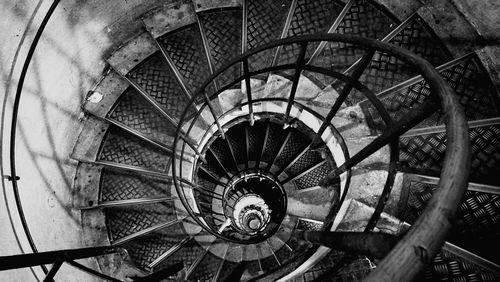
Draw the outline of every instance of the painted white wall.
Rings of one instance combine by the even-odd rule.
[[[80,212],[72,209],[72,186],[77,163],[69,158],[82,124],[80,120],[80,106],[86,94],[97,81],[105,66],[104,60],[116,46],[137,33],[141,28],[140,15],[166,1],[152,0],[107,1],[97,0],[63,0],[58,6],[45,31],[29,68],[20,105],[16,139],[17,173],[20,178],[19,189],[27,220],[39,251],[82,247],[81,237]],[[1,169],[3,175],[10,175],[9,154],[10,125],[15,91],[24,60],[37,28],[52,2],[48,0],[9,0],[0,2],[0,26],[2,31],[0,37],[0,79],[1,123]],[[3,178],[0,199],[0,256],[31,252],[18,217],[10,182]],[[0,272],[0,281],[35,281],[35,276],[27,269]],[[61,281],[92,281],[91,277],[85,274],[74,274],[75,269],[64,265],[56,277]],[[41,272],[38,267],[33,270],[40,276]]]

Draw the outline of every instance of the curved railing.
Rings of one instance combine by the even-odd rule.
[[[439,100],[444,114],[447,136],[447,150],[438,189],[420,218],[367,279],[372,281],[389,280],[407,280],[413,277],[432,259],[443,243],[445,236],[450,228],[453,216],[465,191],[469,165],[469,150],[467,130],[464,114],[454,95],[434,68],[427,61],[408,51],[399,47],[371,39],[341,34],[318,34],[282,39],[254,49],[230,61],[207,79],[193,96],[180,119],[173,147],[180,151],[173,160],[172,169],[175,186],[182,202],[190,216],[209,233],[226,241],[240,243],[236,239],[220,234],[208,223],[204,214],[199,213],[194,194],[186,195],[186,191],[197,190],[197,184],[193,183],[197,168],[203,160],[203,153],[207,145],[206,137],[195,142],[189,139],[195,124],[202,118],[211,116],[213,121],[205,135],[216,135],[224,138],[225,123],[230,124],[230,120],[221,120],[215,109],[215,99],[225,91],[244,81],[247,101],[243,101],[246,118],[252,125],[256,116],[254,110],[256,103],[253,99],[250,79],[258,75],[276,72],[287,72],[291,76],[292,86],[287,101],[287,105],[282,114],[283,123],[287,124],[291,119],[291,108],[297,103],[295,96],[301,74],[305,71],[322,74],[344,83],[343,87],[316,135],[313,143],[318,144],[322,142],[321,137],[327,127],[332,126],[331,122],[353,89],[360,91],[377,111],[386,125],[381,135],[374,139],[371,143],[331,172],[319,183],[323,186],[327,186],[342,175],[350,172],[351,168],[384,146],[391,145],[391,163],[388,177],[381,196],[365,231],[371,231],[375,226],[389,196],[394,180],[397,151],[398,137],[422,121],[439,108]],[[393,120],[376,95],[358,81],[375,52],[380,52],[393,56],[416,69],[429,86],[431,94],[422,104],[400,120]],[[307,47],[321,41],[351,44],[366,50],[365,55],[357,63],[349,75],[343,74],[307,63]],[[249,60],[261,52],[271,49],[282,48],[284,45],[298,49],[296,61],[273,65],[250,71]],[[228,72],[234,72],[235,69],[243,69],[242,73],[228,83],[224,83],[215,91],[211,84],[215,81],[221,82]],[[323,225],[323,230],[330,230],[340,205],[333,205]],[[341,193],[341,203],[345,199],[349,186]],[[195,154],[185,153],[188,146]],[[186,166],[191,165],[191,170],[184,171]],[[198,109],[193,116],[192,109]]]
[[[13,255],[0,257],[0,271],[12,269],[40,266],[45,275],[44,281],[54,281],[53,279],[64,263],[68,264],[83,272],[95,277],[108,281],[115,281],[119,282],[123,280],[109,276],[75,261],[80,259],[89,258],[120,252],[122,251],[114,246],[95,247],[44,252],[39,252],[34,241],[25,216],[20,196],[17,182],[20,178],[16,175],[16,137],[19,108],[20,103],[23,92],[24,83],[29,67],[37,46],[46,26],[58,5],[61,0],[54,0],[44,17],[39,27],[31,44],[22,68],[19,78],[13,105],[10,138],[10,167],[11,175],[7,178],[12,184],[13,192],[21,223],[28,242],[33,253],[31,254]],[[146,282],[157,281],[161,281],[177,273],[184,268],[183,262],[178,262],[169,267],[145,276],[137,278],[132,278],[132,281],[142,281]],[[45,265],[53,264],[49,271]]]
[[[330,112],[325,118],[314,142],[321,142],[322,131],[329,127],[333,118],[353,88],[357,89],[372,103],[387,124],[382,134],[357,154],[347,159],[344,164],[334,170],[321,183],[326,186],[344,173],[349,174],[352,167],[371,154],[387,144],[396,144],[397,137],[426,117],[428,113],[436,108],[433,98],[439,98],[445,117],[447,140],[447,151],[438,188],[422,215],[407,233],[369,276],[368,280],[374,281],[397,280],[410,280],[432,259],[444,241],[444,237],[450,228],[452,219],[465,189],[469,166],[469,148],[466,122],[461,108],[453,94],[436,71],[428,62],[404,49],[374,40],[341,34],[319,34],[315,35],[283,39],[252,50],[234,59],[211,76],[194,95],[180,120],[174,143],[174,148],[181,147],[179,155],[174,158],[172,166],[175,186],[182,202],[189,214],[206,230],[216,236],[231,241],[210,228],[203,219],[203,215],[197,214],[185,195],[184,184],[197,185],[185,180],[180,169],[183,161],[191,160],[195,168],[202,155],[203,146],[188,138],[194,123],[186,127],[189,120],[194,121],[202,117],[203,110],[207,110],[212,115],[219,134],[224,137],[223,126],[215,112],[212,102],[218,95],[241,81],[245,81],[247,96],[246,106],[248,119],[252,124],[255,117],[253,109],[257,100],[253,100],[250,79],[259,74],[280,71],[294,71],[292,79],[292,87],[283,116],[283,123],[290,122],[290,113],[293,106],[297,104],[295,97],[300,75],[304,71],[314,72],[329,76],[346,84],[337,99],[333,104]],[[379,51],[392,55],[416,68],[428,84],[433,96],[424,104],[401,121],[392,121],[375,94],[358,82],[359,76],[375,51]],[[361,46],[367,50],[365,57],[359,61],[358,67],[349,76],[330,70],[308,64],[306,59],[309,43],[321,41],[340,42]],[[54,0],[42,22],[29,49],[19,80],[13,107],[10,147],[11,180],[17,207],[25,233],[33,252],[37,254],[37,248],[31,236],[24,214],[18,190],[16,170],[16,134],[19,105],[22,94],[25,77],[38,42],[59,0]],[[266,50],[292,44],[299,49],[297,61],[250,71],[249,58]],[[96,276],[101,274],[72,261],[80,256],[69,256],[70,252],[64,251],[60,253],[51,253],[49,259],[42,260],[36,256],[29,265],[24,264],[20,267],[40,265],[50,280],[63,262],[67,261],[73,265]],[[215,79],[222,81],[219,76],[237,65],[243,69],[243,74],[210,93],[209,86]],[[391,189],[393,179],[388,177],[384,190],[367,229],[371,230],[375,225]],[[334,206],[325,221],[324,230],[328,230],[331,226],[340,205]],[[93,249],[82,257],[88,257],[116,251],[112,248]],[[195,153],[193,158],[185,154],[187,145]],[[20,258],[9,257],[11,264],[2,264],[6,267],[16,265],[15,260]],[[42,265],[46,263],[56,263],[50,272]],[[188,113],[190,108],[199,109],[194,117]],[[346,189],[342,192],[341,201],[345,198],[349,186],[346,182]],[[113,278],[101,276],[99,277],[113,280]],[[201,97],[202,105],[197,104]]]

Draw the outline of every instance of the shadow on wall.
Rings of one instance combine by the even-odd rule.
[[[73,237],[67,245],[76,248],[80,243],[80,213],[72,209],[72,188],[77,162],[69,158],[81,127],[81,106],[86,94],[97,81],[106,66],[104,60],[117,46],[142,30],[142,26],[138,16],[165,1],[158,0],[142,1],[75,1],[61,1],[50,20],[42,37],[30,65],[24,85],[19,111],[16,144],[16,157],[20,194],[28,223],[32,227],[36,243],[42,245],[44,249],[61,248],[53,239]],[[52,1],[36,1],[21,0],[1,2],[0,7],[0,23],[3,28],[2,36],[3,40],[0,44],[0,74],[2,93],[2,103],[0,137],[4,145],[8,145],[13,102],[20,73],[35,32]],[[2,178],[3,193],[8,212],[16,210],[11,198],[12,185]],[[9,175],[9,147],[3,146],[0,169],[3,175]],[[49,236],[40,230],[44,227],[52,225],[54,229],[46,233],[56,233]],[[8,214],[9,219],[13,227],[19,226],[15,218]]]

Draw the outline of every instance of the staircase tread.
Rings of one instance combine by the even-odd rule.
[[[201,85],[208,77],[211,73],[210,69],[208,66],[208,61],[205,53],[200,31],[197,24],[193,24],[165,35],[158,38],[158,42],[162,45],[168,55],[172,60],[176,68],[178,69],[191,93],[195,93],[197,89],[201,87]]]
[[[97,160],[102,161],[107,161],[119,164],[123,164],[150,169],[160,172],[166,172],[170,157],[167,153],[146,142],[119,129],[113,126],[110,126],[103,140]]]
[[[113,108],[106,116],[124,125],[140,132],[151,138],[159,141],[165,144],[172,144],[175,133],[175,127],[171,124],[146,101],[140,95],[135,89],[130,87],[126,90],[125,90]]]
[[[130,173],[130,172],[125,173],[112,170],[106,168],[102,170],[101,183],[100,202],[104,202],[142,198],[151,198],[170,195],[170,188],[172,184],[164,180],[157,179],[153,177]]]
[[[157,51],[132,69],[127,75],[130,79],[134,81],[146,91],[169,115],[171,117],[177,120],[180,118],[189,101],[181,86],[177,80],[173,71],[167,63],[160,51]],[[189,109],[192,111],[188,114],[193,114],[193,109]]]
[[[179,0],[172,3],[170,2],[151,10],[142,17],[142,20],[149,33],[155,38],[169,32],[174,31],[186,25],[197,22],[193,6],[192,1],[183,0]]]
[[[499,263],[496,247],[491,246],[490,242],[494,242],[500,235],[500,196],[498,195],[472,191],[466,191],[462,204],[458,210],[456,219],[447,240],[454,244],[493,261]],[[409,180],[404,182],[405,200],[400,202],[400,218],[408,223],[412,224],[422,212],[438,185],[433,184],[426,184],[419,182]]]

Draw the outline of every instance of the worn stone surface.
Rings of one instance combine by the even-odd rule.
[[[96,160],[99,148],[103,138],[107,130],[109,125],[105,122],[96,118],[90,116],[85,120],[84,127],[79,134],[76,144],[71,154],[71,158],[80,161],[86,161],[91,162]]]
[[[149,12],[142,18],[147,30],[151,33],[154,38],[156,38],[166,33],[189,24],[196,23],[196,17],[192,1],[188,0],[183,0],[173,3],[169,3]]]
[[[16,143],[17,172],[21,179],[19,187],[27,221],[37,248],[41,251],[82,247],[80,211],[72,210],[73,202],[72,184],[78,163],[69,157],[83,125],[80,120],[81,106],[87,93],[98,82],[106,65],[104,60],[116,47],[142,30],[142,23],[139,16],[153,7],[166,2],[162,0],[107,1],[97,0],[84,1],[71,0],[60,2],[48,24],[38,45],[25,80],[19,113]],[[37,29],[53,1],[3,1],[0,5],[0,25],[2,29],[2,42],[0,46],[0,77],[2,109],[1,123],[2,127],[2,169],[7,172],[12,103],[24,60]],[[3,228],[0,234],[0,255],[32,253],[18,219],[10,182],[2,182],[5,193],[0,205],[0,224]],[[87,281],[98,280],[90,276],[84,275],[73,267],[64,265],[57,275],[56,280]],[[0,281],[37,281],[29,268],[0,273]],[[39,266],[32,269],[41,281],[44,277]],[[94,268],[95,262],[89,260],[81,260],[84,264]]]
[[[480,39],[479,35],[472,26],[459,11],[457,11],[454,5],[447,1],[435,1],[430,5],[419,8],[418,13],[440,39],[451,53],[455,57],[459,57],[473,51],[480,43]]]
[[[145,32],[127,42],[110,56],[107,61],[119,74],[125,75],[131,70],[145,59],[151,55],[158,50],[158,48],[154,40],[150,34]]]
[[[111,108],[120,96],[129,86],[128,82],[115,72],[111,71],[101,80],[94,90],[88,93],[83,105],[83,109],[88,112],[98,117],[105,117]]]
[[[196,12],[213,9],[219,8],[236,7],[241,7],[242,5],[242,0],[194,0],[195,8]]]
[[[287,207],[287,213],[299,217],[321,221],[324,221],[330,209],[334,197],[338,195],[332,190],[317,186],[314,188],[296,191],[287,191],[288,202]]]
[[[494,85],[496,89],[496,93],[500,96],[500,46],[489,46],[476,51],[483,64],[487,70]]]
[[[99,191],[100,177],[102,169],[100,167],[85,163],[80,163],[78,166],[77,171],[74,182],[73,201],[73,207],[76,208],[91,207],[98,204],[99,198]]]
[[[460,11],[474,27],[479,34],[483,39],[485,44],[490,46],[499,45],[500,33],[500,17],[498,16],[500,13],[500,3],[495,0],[450,0]]]
[[[394,15],[400,20],[402,21],[415,12],[423,5],[424,5],[427,0],[399,1],[401,0],[376,0],[375,2],[381,5],[386,8]]]
[[[362,232],[373,214],[374,208],[355,200],[347,200],[343,205],[336,220],[338,223],[336,230],[339,231],[353,231]],[[401,221],[385,213],[382,213],[374,231],[381,231],[392,234],[397,234],[406,228]]]

